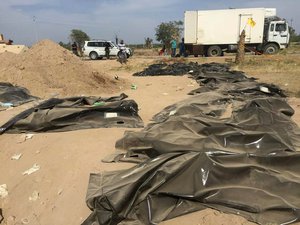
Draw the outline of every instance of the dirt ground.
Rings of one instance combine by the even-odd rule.
[[[0,201],[0,208],[2,208],[5,219],[4,224],[9,225],[20,225],[24,224],[37,225],[73,225],[80,224],[91,213],[84,202],[90,173],[97,173],[101,171],[112,171],[131,167],[133,164],[124,163],[106,164],[100,160],[114,151],[115,142],[121,137],[126,129],[114,128],[101,128],[58,133],[39,133],[24,141],[24,135],[18,134],[5,134],[0,136],[0,184],[7,184],[8,196]],[[138,103],[140,109],[139,113],[146,125],[152,116],[168,105],[189,97],[187,93],[196,88],[197,84],[186,76],[135,77],[131,74],[158,60],[153,57],[135,56],[129,60],[128,65],[121,66],[115,59],[109,60],[83,61],[100,73],[108,74],[112,78],[117,75],[120,81],[120,92],[115,92],[114,95],[124,92]],[[226,214],[210,209],[191,214],[160,223],[166,225],[236,225],[240,224],[247,225],[254,224],[237,215]],[[0,112],[0,124],[4,123],[13,116],[34,104],[30,103],[10,110]],[[295,110],[294,120],[300,125],[300,98],[290,98],[290,104]],[[40,170],[29,175],[21,175],[24,171],[32,167],[35,163],[40,166]],[[20,160],[11,160],[12,155],[22,153]],[[131,90],[129,84],[137,84],[137,90]],[[193,61],[204,62],[203,58],[192,58]],[[33,194],[39,193],[37,197]],[[77,94],[87,94],[78,92]],[[220,61],[225,59],[216,59]]]

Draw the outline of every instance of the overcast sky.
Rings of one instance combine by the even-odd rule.
[[[87,33],[93,40],[94,38],[113,40],[116,34],[127,43],[144,43],[144,38],[149,37],[155,39],[155,27],[162,22],[166,22],[176,20],[183,20],[184,11],[189,10],[225,9],[230,7],[237,8],[259,7],[272,8],[277,8],[277,15],[291,22],[297,33],[300,33],[300,0],[151,0],[149,1],[143,0],[40,0],[2,0],[0,6],[0,33],[3,33],[6,39],[13,39],[15,44],[23,44],[30,45],[38,40],[47,38],[59,42],[59,41],[68,42],[68,38],[71,29],[80,29]]]

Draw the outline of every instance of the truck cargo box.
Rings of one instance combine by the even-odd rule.
[[[185,43],[201,45],[210,45],[235,44],[238,42],[241,31],[245,28],[246,34],[246,43],[263,43],[264,19],[267,17],[276,16],[276,9],[254,8],[249,9],[232,9],[218,10],[196,11],[186,11],[184,20],[185,24],[184,36],[185,38]],[[249,24],[249,19],[253,20],[256,24]]]

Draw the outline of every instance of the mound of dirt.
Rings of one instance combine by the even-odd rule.
[[[50,40],[42,40],[27,51],[18,55],[10,53],[4,53],[0,54],[0,80],[3,82],[9,82],[15,85],[26,87],[34,95],[41,97],[45,97],[52,93],[56,93],[65,96],[88,94],[93,95],[105,93],[109,94],[119,90],[120,82],[110,78],[104,74],[98,72],[88,65],[84,63],[81,59],[74,55],[69,51],[63,48],[56,43]]]

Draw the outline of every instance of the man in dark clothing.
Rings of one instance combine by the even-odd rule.
[[[110,47],[111,47],[109,42],[105,42],[105,50],[106,58],[109,59],[110,55]]]
[[[76,54],[74,55],[78,56],[78,50],[76,42],[73,42],[73,44],[71,46],[73,54]]]
[[[182,56],[186,57],[185,51],[184,38],[182,38],[182,42],[181,42],[179,47],[180,53],[179,51],[180,56]]]

